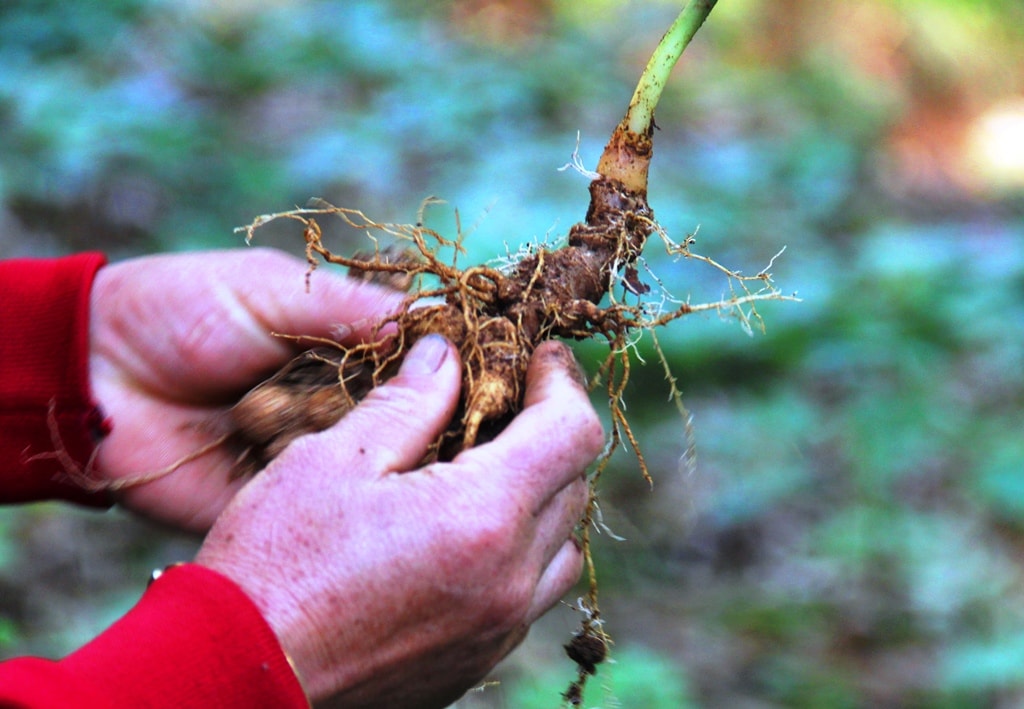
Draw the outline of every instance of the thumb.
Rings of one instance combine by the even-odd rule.
[[[404,472],[412,469],[420,463],[428,447],[442,433],[456,410],[461,383],[461,364],[455,348],[442,335],[430,334],[420,339],[408,352],[398,373],[385,384],[375,388],[335,426],[315,436],[320,450],[348,450],[352,457],[346,473],[351,475],[366,474],[375,476],[391,472]]]

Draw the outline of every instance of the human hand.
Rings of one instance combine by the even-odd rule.
[[[605,444],[601,425],[574,370],[572,355],[564,345],[548,342],[537,348],[529,368],[523,411],[492,441],[460,453],[453,461],[416,469],[430,442],[442,431],[455,410],[460,386],[460,365],[454,348],[438,336],[427,336],[410,351],[398,375],[375,390],[333,428],[299,438],[238,494],[214,525],[195,561],[234,579],[256,603],[295,664],[300,681],[313,701],[336,695],[345,707],[445,707],[477,682],[526,635],[529,625],[568,591],[581,572],[581,552],[571,535],[588,502],[584,470]]]
[[[294,356],[295,345],[271,332],[335,338],[350,342],[369,337],[372,324],[396,309],[403,295],[321,271],[313,276],[309,294],[305,289],[306,263],[267,248],[146,257],[106,266],[98,272],[91,295],[90,370],[93,395],[114,427],[100,445],[89,477],[112,488],[139,475],[167,468],[213,443],[218,432],[201,425],[236,401],[238,397]],[[231,479],[233,454],[221,446],[146,484],[128,485],[114,492],[120,503],[148,516],[187,529],[205,531],[245,481]]]

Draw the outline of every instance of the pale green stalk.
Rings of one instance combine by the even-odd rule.
[[[653,149],[652,140],[654,113],[671,72],[684,50],[716,4],[718,0],[691,0],[682,10],[657,46],[641,76],[624,118],[615,129],[598,163],[597,172],[605,178],[619,182],[627,189],[636,193],[646,195],[648,171]]]
[[[643,134],[649,131],[653,120],[654,109],[658,103],[671,71],[690,42],[716,4],[718,0],[692,0],[683,9],[660,41],[642,74],[628,108],[626,120],[628,130],[634,133]]]

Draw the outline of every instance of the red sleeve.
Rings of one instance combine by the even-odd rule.
[[[133,609],[93,641],[60,662],[33,658],[22,658],[0,663],[0,707],[7,709],[103,709],[175,707],[179,709],[307,709],[310,705],[274,634],[250,599],[232,581],[202,566],[189,564],[171,568],[153,583]]]
[[[161,707],[246,709],[308,707],[308,702],[274,634],[250,599],[233,582],[202,566],[186,565],[171,569],[155,582],[133,609],[93,641],[60,662],[26,657],[0,663],[0,706],[5,709]],[[25,259],[0,262],[0,503],[60,499],[106,507],[107,499],[78,488],[67,478],[65,464],[48,455],[59,449],[79,466],[86,465],[104,431],[102,416],[90,393],[88,364],[90,291],[96,271],[106,262],[101,254],[87,254],[52,260]]]
[[[90,291],[96,271],[106,262],[102,254],[91,253],[56,259],[17,259],[0,262],[0,502],[24,502],[47,499],[61,499],[96,506],[110,506],[106,496],[86,492],[69,481],[64,464],[51,455],[59,449],[78,465],[85,467],[103,431],[103,419],[91,396],[88,364]]]

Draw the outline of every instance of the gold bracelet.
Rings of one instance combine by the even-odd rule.
[[[277,642],[285,659],[290,668],[306,699],[306,703],[308,708],[312,709],[312,703],[307,693],[301,678],[297,667],[294,661],[287,651],[285,651],[283,647],[280,647],[280,641]]]
[[[168,571],[173,568],[184,565],[188,562],[176,562],[160,569],[156,569],[151,572],[147,585],[147,589],[151,586]]]

